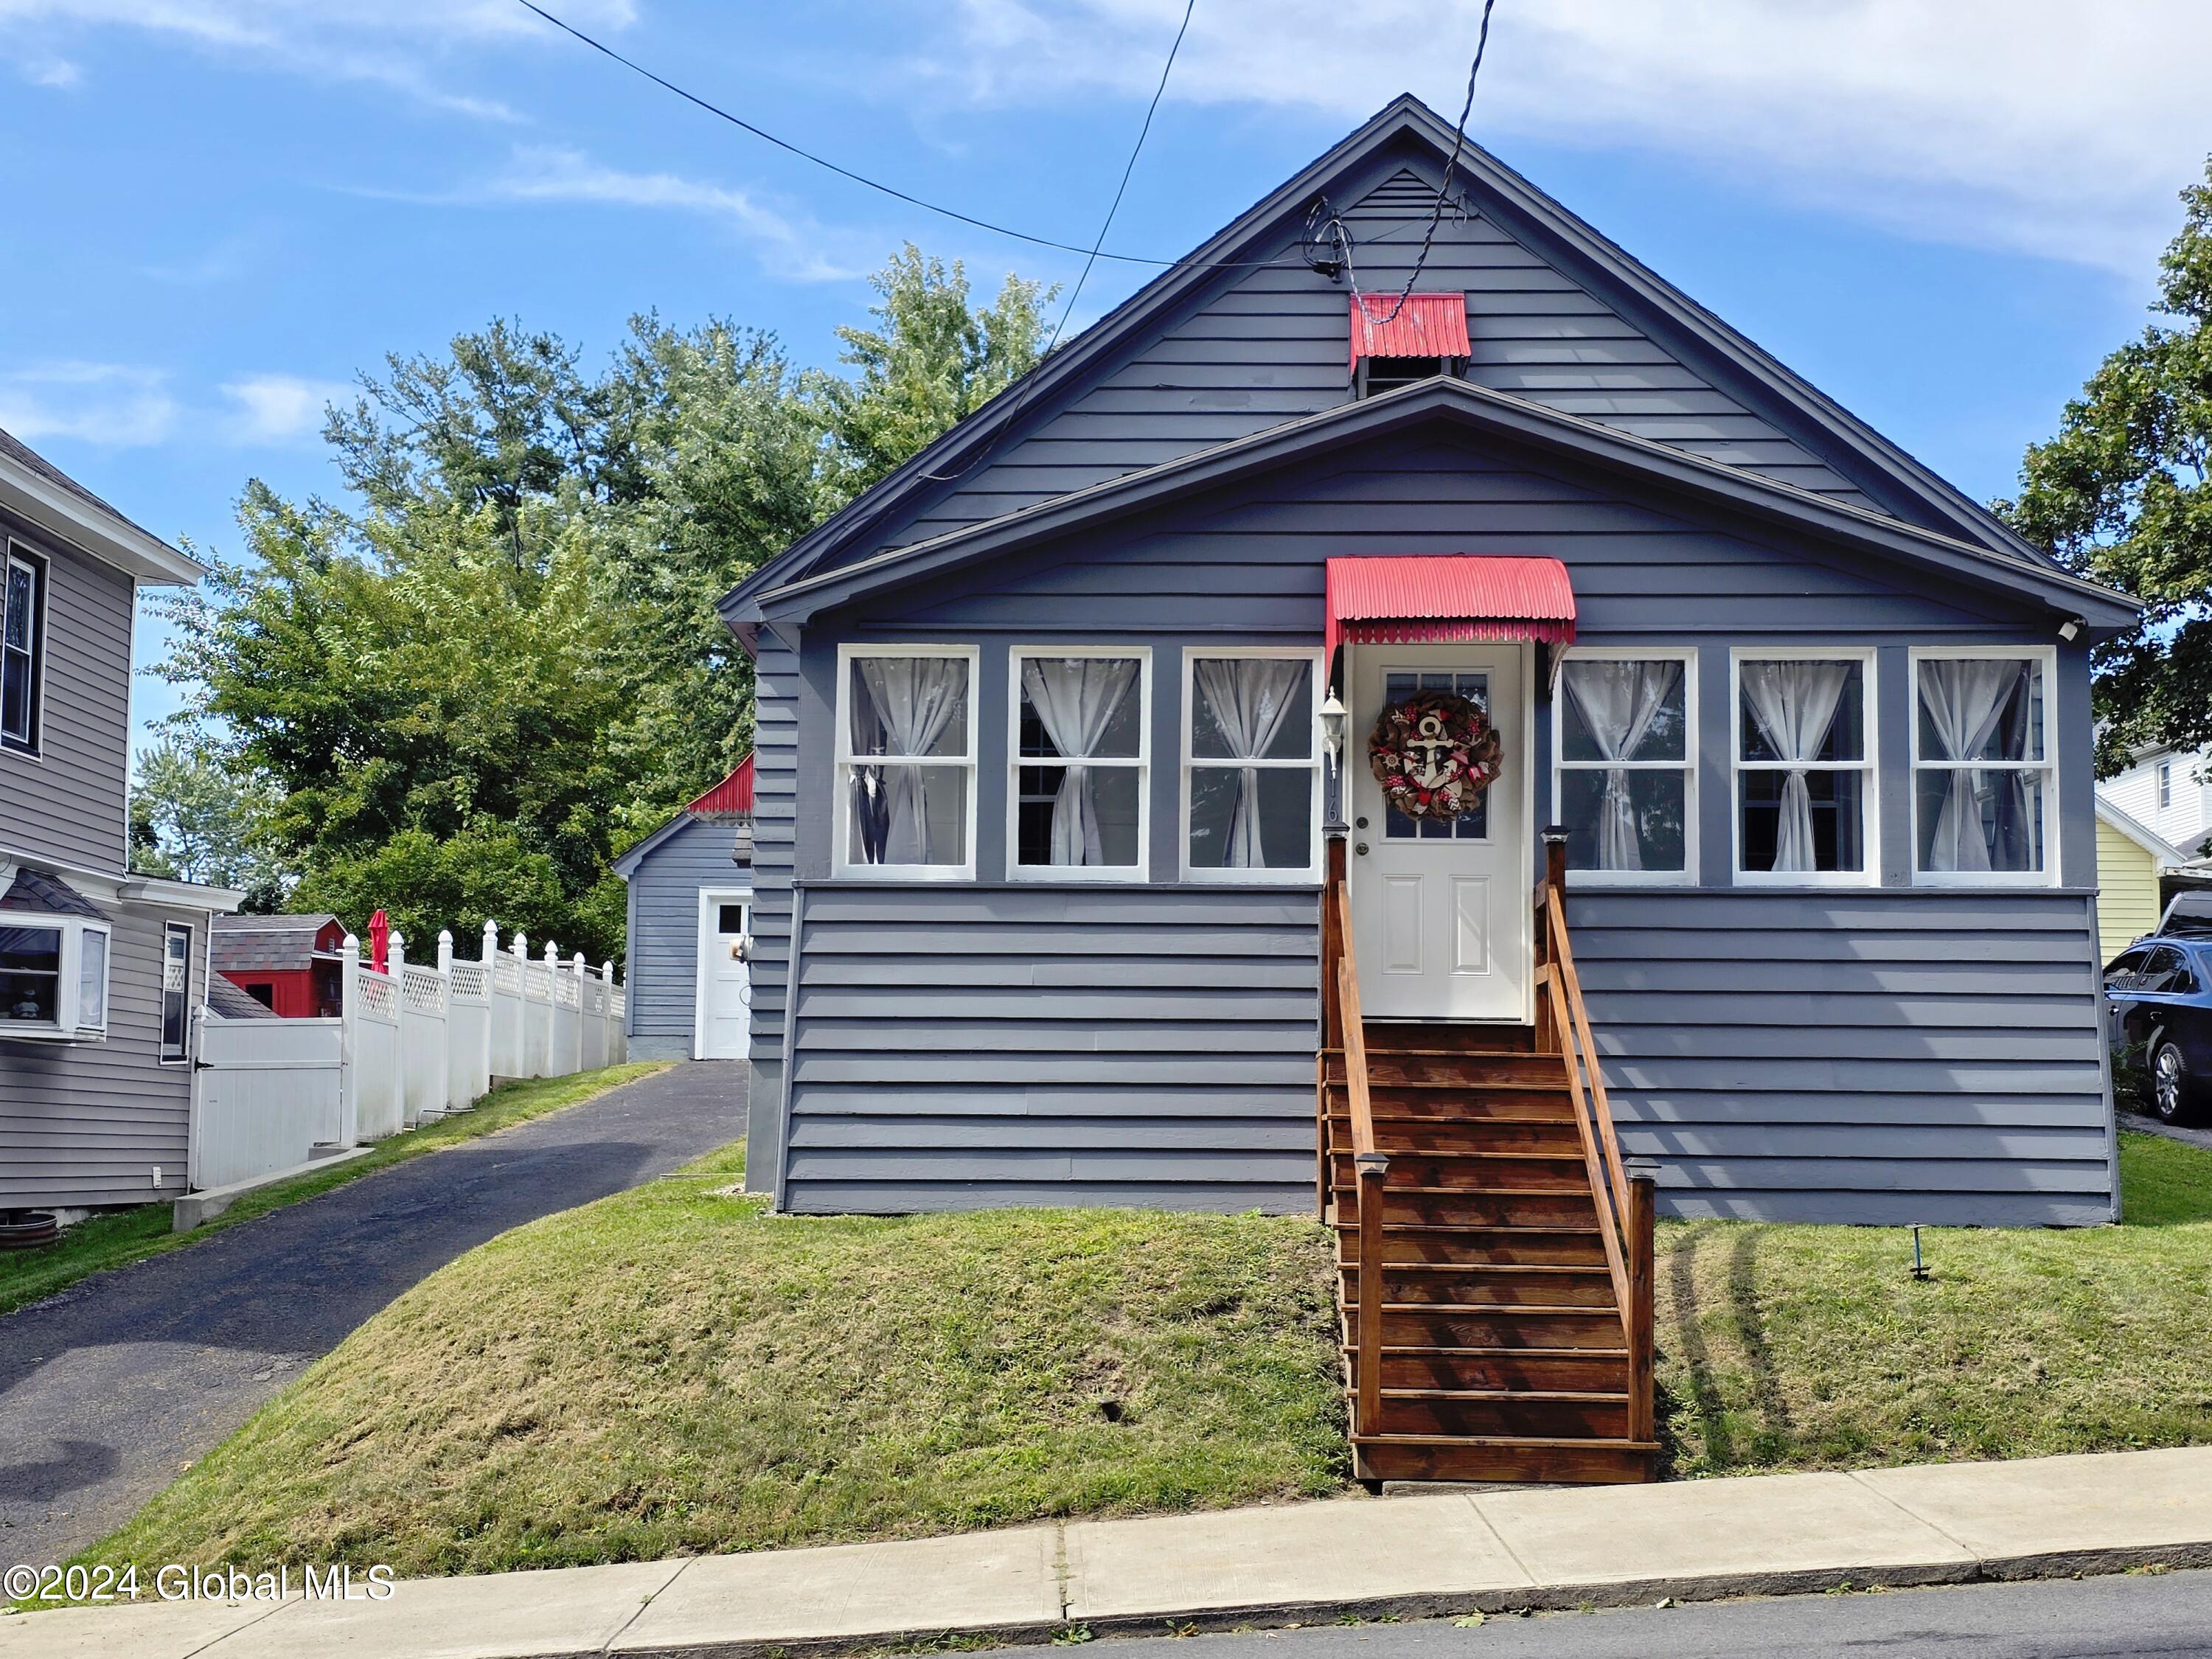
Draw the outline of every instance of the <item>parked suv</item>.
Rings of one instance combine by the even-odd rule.
[[[2116,1083],[2139,1088],[2151,1109],[2164,1121],[2182,1121],[2194,1114],[2212,1077],[2212,915],[2202,919],[2203,933],[2187,931],[2190,918],[2183,918],[2184,931],[2174,936],[2154,935],[2131,945],[2106,966],[2103,991]]]

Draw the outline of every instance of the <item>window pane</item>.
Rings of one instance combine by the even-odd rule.
[[[182,1058],[187,1047],[187,1012],[191,929],[171,925],[166,932],[163,978],[161,1047],[165,1058]]]
[[[849,783],[848,860],[852,863],[958,866],[967,863],[966,836],[968,769],[963,766],[894,764],[852,768]]]
[[[1686,757],[1686,678],[1680,660],[1569,660],[1563,667],[1562,757],[1568,762],[1631,761],[1684,761]]]
[[[1757,761],[1808,762],[1853,762],[1864,758],[1862,663],[1825,659],[1745,661],[1739,665],[1741,742],[1743,759]]]
[[[1915,777],[1916,829],[1920,869],[1931,872],[2035,872],[2044,869],[2044,775],[2039,771],[2007,769],[1996,770],[1922,767]]]
[[[968,751],[969,663],[963,657],[883,657],[854,658],[849,693],[851,751],[857,756],[964,757]]]
[[[1310,868],[1313,862],[1312,822],[1314,775],[1310,769],[1221,767],[1194,767],[1191,775],[1191,815],[1189,861],[1194,868]]]
[[[81,935],[80,972],[76,1024],[82,1028],[104,1029],[106,1018],[107,955],[108,941],[106,934],[87,928]]]
[[[9,650],[0,653],[0,732],[26,743],[30,739],[31,709],[33,683],[33,659],[27,653]]]
[[[745,930],[744,915],[745,908],[742,903],[724,903],[718,907],[718,932],[724,935],[742,935]]]
[[[46,1024],[58,1021],[61,931],[53,927],[0,926],[0,1019]]]
[[[1917,720],[1920,757],[1924,761],[2041,760],[2044,757],[2042,665],[2033,659],[1977,658],[1922,660],[1918,665]]]
[[[30,570],[22,565],[11,563],[7,566],[4,628],[0,628],[0,642],[26,652],[31,647],[31,634],[34,611],[33,575]]]
[[[1200,659],[1193,665],[1191,754],[1194,759],[1310,758],[1314,751],[1310,660],[1306,659]]]
[[[1139,751],[1142,712],[1141,659],[1132,658],[1025,658],[1021,664],[1020,752],[1024,757],[1135,758]]]
[[[1678,771],[1589,769],[1563,771],[1560,777],[1560,810],[1568,835],[1568,862],[1571,869],[1679,872],[1686,868],[1686,773]]]
[[[1018,810],[1018,863],[1032,866],[1133,867],[1139,861],[1138,813],[1143,769],[1132,766],[1101,766],[1079,769],[1080,775],[1070,781],[1070,768],[1055,765],[1018,768],[1021,796]]]
[[[1864,868],[1863,774],[1852,771],[1812,771],[1801,774],[1778,770],[1739,772],[1737,780],[1741,818],[1741,867],[1747,872],[1859,871]]]

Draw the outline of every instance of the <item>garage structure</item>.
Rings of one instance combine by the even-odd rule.
[[[634,1059],[745,1060],[749,1057],[750,1000],[745,961],[750,939],[753,763],[749,754],[729,775],[614,862],[613,869],[629,883],[626,968],[629,1054]]]

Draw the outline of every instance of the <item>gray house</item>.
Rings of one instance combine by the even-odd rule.
[[[1378,1103],[1391,1041],[1407,1121],[1435,1106],[1454,1051],[1543,1049],[1555,957],[1538,898],[1547,825],[1565,831],[1565,919],[1621,1152],[1657,1163],[1657,1208],[1676,1215],[1863,1222],[2092,1224],[2116,1211],[2115,1139],[2099,1011],[2088,647],[2133,622],[2132,602],[2066,574],[1984,511],[1489,155],[1471,148],[1448,176],[1451,127],[1410,98],[1395,103],[995,400],[727,595],[721,611],[758,665],[750,1177],[795,1212],[1085,1202],[1285,1210],[1311,1205],[1341,1048],[1317,1056],[1335,959],[1351,960]],[[1407,743],[1416,777],[1490,769],[1453,814],[1405,787]],[[1350,936],[1337,946],[1322,915],[1333,844],[1345,859]]]
[[[205,999],[212,915],[236,909],[240,894],[128,874],[126,804],[132,634],[139,586],[191,585],[202,568],[0,431],[0,549],[5,549],[4,632],[0,632],[0,1208],[79,1210],[177,1196],[185,1189],[196,1012]]]
[[[729,775],[615,860],[612,867],[628,885],[625,967],[628,1053],[632,1059],[745,1060],[750,1056],[750,988],[745,958],[750,943],[754,762],[749,754]]]

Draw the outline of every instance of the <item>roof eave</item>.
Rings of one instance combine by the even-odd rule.
[[[77,550],[131,576],[138,584],[152,586],[190,586],[205,574],[205,566],[118,515],[105,511],[0,452],[0,502]]]

